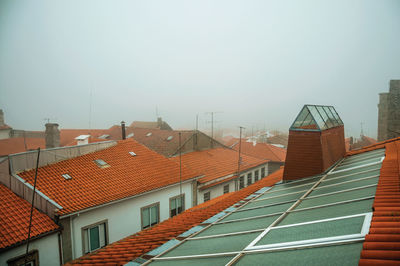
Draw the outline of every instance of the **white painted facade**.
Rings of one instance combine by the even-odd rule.
[[[0,139],[6,139],[10,138],[10,135],[11,129],[2,129],[4,130],[0,130]]]
[[[84,227],[103,221],[107,221],[108,243],[109,244],[142,230],[141,225],[141,208],[155,203],[159,203],[159,222],[170,218],[170,198],[180,195],[180,187],[178,183],[172,186],[167,187],[136,197],[90,210],[74,215],[70,222],[71,228],[72,255],[74,259],[84,255],[82,233]],[[184,209],[192,208],[192,180],[182,183],[182,192],[185,196],[184,203]]]
[[[58,233],[54,233],[49,235],[48,235],[30,242],[29,247],[30,251],[34,250],[38,250],[39,261],[39,265],[44,266],[49,266],[60,265],[59,251],[58,238]],[[11,259],[17,258],[17,257],[25,255],[26,249],[26,245],[22,245],[17,247],[16,247],[6,251],[0,254],[0,265],[7,265],[7,261]]]
[[[211,199],[215,198],[224,194],[224,186],[229,185],[229,192],[231,192],[235,191],[235,180],[230,180],[232,181],[227,182],[211,187],[207,189],[201,190],[198,193],[198,198],[197,200],[198,204],[204,203],[204,194],[210,192],[210,199]],[[257,169],[259,172],[259,181],[261,178],[261,168],[265,167],[265,176],[267,175],[268,171],[268,164],[263,164],[265,165],[260,165],[247,171],[245,171],[241,172],[240,176],[244,176],[244,183],[246,188],[249,184],[248,183],[247,175],[252,172],[252,180],[251,184],[254,183],[254,178],[255,174],[254,173]]]

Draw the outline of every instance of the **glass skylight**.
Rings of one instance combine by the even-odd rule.
[[[150,132],[146,134],[146,137],[148,137],[152,135],[152,132]]]
[[[137,156],[135,155],[137,154],[132,151],[130,151],[129,154],[133,156]]]
[[[334,262],[357,263],[360,257],[360,253],[365,236],[368,232],[372,217],[372,208],[384,149],[348,157],[328,172],[321,175],[300,180],[281,184],[255,192],[248,200],[243,200],[219,214],[215,220],[202,224],[203,228],[200,232],[184,239],[182,243],[151,259],[150,264],[161,265],[176,265],[205,263],[213,261],[214,265],[245,265],[264,264],[268,261],[275,265],[279,265],[278,261],[301,265],[319,265],[324,258]],[[343,168],[354,169],[349,171],[334,171]],[[331,111],[325,117],[333,116]],[[313,112],[319,110],[316,106]],[[327,124],[332,123],[327,119]]]
[[[132,138],[134,135],[134,133],[131,133],[127,135],[127,138]]]
[[[107,167],[109,166],[108,163],[107,164],[104,160],[100,159],[97,159],[93,161],[100,167],[105,168],[103,167]]]
[[[291,127],[290,130],[319,131],[343,125],[343,123],[333,106],[309,105],[305,105],[296,118]]]
[[[73,178],[68,174],[63,174],[62,177],[63,177],[67,180],[69,180]]]
[[[173,139],[173,136],[168,136],[167,141],[169,141]]]

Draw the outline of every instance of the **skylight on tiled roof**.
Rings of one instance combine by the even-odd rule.
[[[102,168],[109,167],[109,164],[104,161],[105,160],[99,159],[97,159],[93,161],[98,165],[98,166]]]
[[[383,149],[348,157],[328,172],[324,174],[292,182],[283,183],[252,197],[248,197],[248,201],[243,201],[241,206],[226,215],[222,216],[197,234],[184,239],[183,243],[152,259],[158,265],[170,265],[184,262],[188,264],[241,265],[267,264],[280,265],[295,265],[297,260],[310,262],[306,265],[319,265],[323,259],[328,262],[332,260],[339,265],[347,264],[354,265],[358,263],[363,242],[371,223],[373,203],[384,151]]]
[[[309,105],[305,105],[298,115],[293,123],[290,128],[290,130],[300,130],[315,131],[319,131],[343,125],[343,123],[341,119],[333,106]]]
[[[69,180],[73,178],[68,174],[62,174],[62,178],[63,177],[67,180]]]
[[[152,132],[150,132],[146,134],[146,137],[148,137],[152,135]]]
[[[168,136],[167,139],[167,141],[169,141],[173,139],[173,136]]]
[[[132,151],[130,151],[129,154],[133,156],[137,156],[135,155],[137,154]]]
[[[134,133],[131,133],[127,135],[127,138],[132,138],[134,135]]]

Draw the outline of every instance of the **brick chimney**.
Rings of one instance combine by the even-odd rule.
[[[45,132],[45,136],[46,148],[52,148],[59,147],[60,145],[60,132],[58,128],[59,125],[55,123],[48,123],[46,124],[45,125],[46,129]]]
[[[290,128],[283,180],[293,180],[320,174],[326,170],[345,155],[344,125],[333,106],[305,105]]]

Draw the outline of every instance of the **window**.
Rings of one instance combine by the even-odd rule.
[[[159,221],[159,203],[156,203],[151,205],[141,208],[142,229],[144,229],[150,227],[158,223]]]
[[[103,221],[96,224],[95,224],[82,228],[83,240],[84,244],[83,249],[84,247],[84,253],[88,253],[98,249],[107,245],[107,225],[106,221]]]
[[[136,152],[135,154],[133,151],[131,151],[128,153],[132,156],[136,156]]]
[[[184,195],[180,195],[172,198],[170,198],[170,217],[172,217],[184,211]]]
[[[256,170],[254,173],[254,180],[255,182],[258,181],[259,177],[259,170]]]
[[[205,202],[210,200],[210,192],[207,192],[203,194],[204,199],[204,203]]]
[[[69,180],[73,178],[68,174],[62,174],[62,178],[63,177],[67,180]]]
[[[93,161],[101,168],[105,168],[111,166],[103,160],[101,159],[97,159]]]
[[[247,185],[253,184],[252,183],[252,173],[248,173],[247,178]]]
[[[7,261],[7,265],[10,266],[19,266],[23,265],[30,266],[35,266],[39,265],[38,255],[38,251],[36,250],[31,250],[33,251],[29,252],[27,257],[26,264],[25,263],[25,254],[11,259]]]
[[[240,189],[244,188],[244,176],[240,176],[239,183],[239,189]]]
[[[224,194],[229,193],[229,184],[225,185],[223,188],[223,192]]]
[[[265,167],[262,167],[261,170],[261,178],[264,178],[265,176]]]

